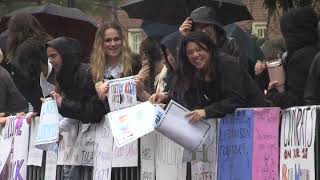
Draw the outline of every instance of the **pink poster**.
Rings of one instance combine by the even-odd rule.
[[[253,151],[252,174],[252,180],[278,180],[279,178],[278,172],[279,154],[279,147],[278,143],[279,137],[280,113],[280,108],[262,108],[258,109],[254,109],[254,121],[253,144]]]

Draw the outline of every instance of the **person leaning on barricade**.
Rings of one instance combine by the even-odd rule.
[[[195,122],[205,118],[218,118],[233,112],[236,108],[257,107],[269,106],[264,100],[263,95],[248,73],[242,69],[240,65],[234,57],[219,51],[215,44],[204,32],[192,32],[183,38],[179,46],[177,65],[178,69],[175,79],[175,88],[173,93],[169,93],[169,96],[161,95],[154,97],[154,103],[168,102],[169,99],[173,99],[182,105],[191,110],[191,111],[188,115],[191,121]]]
[[[146,56],[142,58],[141,62],[138,56],[133,54],[130,49],[126,38],[123,31],[119,25],[115,23],[106,23],[99,27],[96,34],[92,52],[90,60],[90,64],[91,72],[99,97],[101,101],[105,102],[107,111],[109,111],[108,103],[106,102],[109,88],[107,80],[118,78],[126,77],[136,75],[135,81],[137,84],[137,96],[140,101],[144,101],[148,99],[148,93],[144,90],[143,85],[144,81],[149,74],[150,67],[146,62],[148,61]]]
[[[58,90],[51,93],[51,94],[56,100],[60,114],[64,117],[80,120],[83,123],[97,123],[101,121],[106,112],[104,105],[100,100],[95,90],[95,87],[91,77],[89,66],[84,64],[80,63],[81,56],[80,49],[80,43],[75,39],[64,37],[60,37],[47,42],[47,55],[55,70]]]

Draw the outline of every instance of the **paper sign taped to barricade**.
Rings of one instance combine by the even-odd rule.
[[[216,180],[216,162],[208,162],[196,161],[192,161],[191,164],[191,180]]]
[[[160,119],[164,112],[160,107],[156,107],[152,105],[149,101],[147,101],[131,107],[117,111],[112,112],[108,113],[108,116],[113,136],[115,140],[116,146],[120,147],[129,143],[153,131],[155,126],[156,119]]]
[[[156,174],[156,180],[166,180],[170,179],[179,180],[185,180],[186,178],[186,163],[182,163],[183,151],[183,147],[156,131],[155,130],[156,136],[156,145],[155,154]]]
[[[134,82],[134,76],[130,76],[130,77],[121,78],[110,80],[108,80],[109,85],[108,98],[109,107],[111,111],[119,110],[125,108],[130,107],[137,104],[137,97],[136,86]]]
[[[113,139],[107,116],[105,116],[102,121],[98,124],[97,125],[96,133],[95,146],[95,156],[94,161],[93,176],[93,180],[110,180],[111,178],[112,161]]]
[[[48,180],[56,180],[56,177],[57,173],[56,175],[57,163],[57,156],[56,152],[52,151],[47,151],[46,156],[45,174],[45,178],[43,179]]]
[[[28,152],[29,130],[29,125],[26,120],[26,118],[31,114],[29,113],[25,115],[20,117],[12,116],[8,117],[4,130],[4,136],[3,136],[5,140],[12,138],[13,138],[12,150],[3,169],[0,175],[0,179],[26,179],[27,175],[27,164]]]
[[[280,179],[291,180],[303,179],[304,180],[312,180],[316,179],[315,151],[316,135],[317,129],[316,131],[318,117],[317,116],[317,108],[314,106],[310,107],[296,107],[285,110],[282,113],[281,129],[280,150]]]
[[[138,141],[136,140],[132,142],[121,147],[116,147],[118,146],[114,145],[113,144],[112,167],[137,167],[138,165]]]
[[[144,179],[149,180],[155,180],[155,158],[156,138],[156,131],[154,131],[140,138],[140,150],[141,168],[140,167],[141,175],[141,179],[144,180]]]
[[[4,167],[6,163],[10,153],[11,149],[12,141],[14,139],[10,138],[5,140],[0,140],[0,150],[1,148],[0,153],[0,175],[2,171],[2,170]]]
[[[47,98],[42,104],[39,123],[38,129],[35,142],[35,146],[40,149],[45,150],[52,150],[53,147],[56,146],[57,142],[59,138],[59,122],[60,116],[59,114],[57,105],[55,100],[50,98]]]
[[[28,165],[41,166],[42,164],[43,152],[44,151],[35,147],[35,137],[36,137],[39,124],[39,117],[35,117],[31,122],[30,136],[29,145],[28,161]]]
[[[171,100],[167,107],[164,115],[162,119],[157,123],[156,130],[163,134],[165,136],[179,144],[185,148],[192,151],[198,149],[203,142],[205,138],[211,127],[210,124],[202,120],[195,123],[190,123],[188,119],[185,117],[190,111],[185,108],[176,102]]]

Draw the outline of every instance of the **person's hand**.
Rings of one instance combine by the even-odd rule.
[[[192,21],[190,17],[188,17],[182,24],[179,28],[180,33],[184,36],[188,35],[190,32],[192,28]]]
[[[201,120],[206,117],[206,113],[204,109],[199,109],[195,110],[187,114],[186,117],[187,118],[189,119],[191,123],[195,123]]]
[[[156,104],[165,103],[168,98],[168,96],[164,94],[154,94],[150,96],[149,100],[152,104]]]
[[[32,119],[36,117],[37,115],[38,114],[34,112],[30,114],[26,117],[26,122],[29,124],[31,124]]]
[[[0,117],[5,117],[5,113],[0,113]]]
[[[149,60],[147,56],[145,54],[142,58],[142,66],[138,74],[138,75],[141,79],[143,82],[149,77],[150,73],[150,69]]]
[[[101,101],[104,101],[105,99],[108,95],[109,88],[109,84],[108,81],[101,81],[97,83],[96,82],[95,86],[98,96]]]
[[[7,117],[0,117],[0,125],[5,125],[7,120]]]
[[[271,82],[270,82],[268,86],[268,90],[274,89],[278,84],[278,81],[273,81]]]
[[[137,89],[137,93],[140,94],[138,93],[144,91],[144,84],[143,79],[140,75],[136,75],[138,76],[135,76],[134,81],[135,84]]]
[[[54,91],[53,90],[50,94],[51,97],[55,99],[58,107],[60,108],[61,106],[62,100],[62,96],[58,93]]]
[[[266,68],[266,63],[264,61],[258,60],[255,65],[255,70],[254,68],[255,74],[256,75],[258,75],[262,73]]]

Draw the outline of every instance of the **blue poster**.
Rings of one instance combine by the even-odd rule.
[[[228,115],[221,119],[219,129],[218,153],[217,178],[219,180],[250,180],[252,173],[252,162],[253,132],[253,128],[254,110],[243,110],[241,111],[236,111],[235,113]]]

